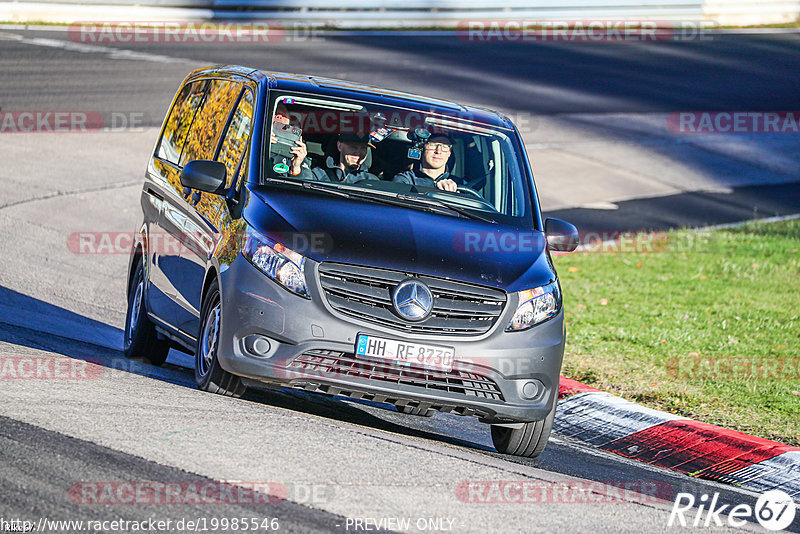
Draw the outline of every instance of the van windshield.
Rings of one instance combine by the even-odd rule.
[[[522,164],[522,157],[513,131],[476,123],[463,116],[456,117],[354,101],[341,101],[310,95],[284,94],[271,98],[270,119],[265,121],[265,140],[262,182],[306,187],[378,202],[401,203],[411,208],[447,212],[454,215],[527,228],[534,227],[531,205],[533,196]]]

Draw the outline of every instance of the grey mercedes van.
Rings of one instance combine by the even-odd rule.
[[[519,132],[507,117],[491,110],[343,81],[226,66],[195,70],[178,88],[147,166],[141,198],[143,217],[130,256],[124,354],[159,365],[172,347],[194,355],[197,386],[210,392],[238,397],[249,386],[285,387],[378,403],[415,416],[443,412],[477,419],[490,425],[492,440],[499,452],[535,458],[545,447],[554,417],[565,336],[561,290],[550,252],[575,250],[578,237],[573,225],[554,219],[542,220],[532,171]]]

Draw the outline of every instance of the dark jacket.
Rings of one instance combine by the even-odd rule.
[[[441,180],[448,179],[454,180],[456,183],[460,183],[460,180],[446,171],[437,178],[433,179],[421,170],[419,164],[415,164],[412,169],[396,174],[393,179],[393,182],[405,183],[407,184],[431,188],[437,188],[436,183]]]
[[[311,170],[313,176],[313,180],[328,182],[334,182],[352,184],[364,180],[378,180],[378,177],[373,174],[369,173],[363,165],[359,169],[353,170],[348,169],[344,171],[338,167],[338,163],[330,155],[326,161],[325,166],[316,167]]]

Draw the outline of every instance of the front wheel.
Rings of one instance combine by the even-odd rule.
[[[544,420],[540,421],[524,423],[522,428],[511,428],[495,425],[491,425],[491,435],[494,446],[500,453],[533,458],[538,457],[544,450],[550,435],[556,411],[556,402]]]
[[[138,262],[129,292],[125,328],[123,353],[128,358],[142,361],[159,366],[163,364],[167,358],[169,350],[169,343],[165,340],[159,339],[154,326],[147,316],[145,300],[146,296],[143,260]]]
[[[195,353],[195,379],[199,389],[209,392],[234,397],[239,397],[245,392],[246,388],[239,377],[224,370],[220,365],[217,356],[218,352],[221,326],[222,308],[218,283],[215,279],[209,287],[205,298],[203,302],[201,320],[202,325]]]

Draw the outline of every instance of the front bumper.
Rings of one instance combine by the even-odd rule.
[[[539,326],[520,332],[504,332],[518,304],[511,294],[502,314],[489,332],[479,336],[456,336],[411,334],[340,315],[329,306],[321,289],[315,261],[306,261],[306,276],[311,299],[302,298],[277,285],[240,255],[220,276],[223,310],[218,358],[223,370],[262,382],[329,394],[475,416],[488,423],[515,423],[543,420],[555,404],[564,349],[563,312]],[[452,373],[445,373],[396,367],[389,363],[357,360],[354,355],[356,338],[359,333],[415,342],[455,347],[455,361]],[[251,341],[259,337],[268,341],[268,350],[263,339],[255,352]],[[530,384],[534,383],[538,393],[530,395]]]

